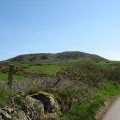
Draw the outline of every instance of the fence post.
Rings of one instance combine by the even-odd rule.
[[[10,64],[8,74],[8,86],[10,90],[12,88],[13,78],[14,68],[14,64]]]

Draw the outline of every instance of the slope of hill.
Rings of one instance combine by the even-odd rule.
[[[102,61],[107,59],[101,57],[97,55],[91,54],[86,53],[77,51],[66,51],[68,52],[56,53],[55,54],[49,53],[42,53],[32,54],[28,54],[20,55],[10,59],[9,59],[4,62],[12,62],[25,63],[29,63],[33,62],[31,63],[47,62],[63,61],[78,60],[87,60],[98,61]]]

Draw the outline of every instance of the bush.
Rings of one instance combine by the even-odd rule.
[[[79,80],[83,81],[87,84],[92,86],[96,86],[100,84],[98,83],[101,83],[104,79],[104,77],[103,79],[104,75],[102,71],[102,69],[100,69],[100,67],[94,63],[90,62],[75,62],[77,63],[70,64],[65,68],[63,69],[65,70],[60,71],[60,75],[61,74],[63,75],[64,73],[64,76],[68,77],[72,80]]]

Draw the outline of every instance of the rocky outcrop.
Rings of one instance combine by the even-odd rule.
[[[27,111],[30,117],[34,119],[34,120],[38,120],[36,119],[43,117],[44,113],[44,107],[41,101],[35,99],[30,96],[27,96],[25,100],[25,104],[27,109]]]
[[[33,119],[29,119],[31,118],[23,111],[16,108],[11,108],[7,107],[9,108],[6,107],[1,109],[0,110],[0,120],[31,120]]]
[[[37,119],[39,120],[46,119],[44,120],[51,119],[56,119],[57,117],[58,112],[59,114],[59,107],[57,101],[56,102],[55,97],[51,94],[44,92],[39,92],[39,93],[32,95],[26,97],[25,100],[25,104],[29,112],[29,115],[33,118],[37,120]]]
[[[12,118],[10,114],[8,114],[8,112],[3,109],[0,109],[0,116],[2,120],[11,120],[11,118]]]
[[[60,113],[59,107],[57,102],[54,96],[53,95],[46,92],[39,92],[39,93],[31,95],[25,96],[27,97],[23,97],[20,95],[16,95],[14,98],[14,106],[2,108],[0,110],[0,120],[56,120],[58,116]]]

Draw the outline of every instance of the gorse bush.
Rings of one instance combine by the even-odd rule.
[[[93,85],[95,86],[99,84],[99,81],[100,83],[103,79],[103,75],[104,76],[102,72],[102,71],[99,66],[91,62],[76,62],[78,63],[74,63],[67,66],[67,67],[60,71],[60,74],[62,74],[67,77],[68,77],[72,80],[79,80],[83,81],[89,85]]]
[[[100,64],[102,63],[96,63],[89,61],[85,62],[77,62],[70,64],[59,72],[60,74],[66,76],[64,77],[68,77],[72,80],[79,80],[83,81],[89,85],[97,86],[98,85],[105,80],[110,80],[114,81],[118,83],[120,82],[120,63],[115,64],[114,62],[113,64],[109,62],[104,63]]]

